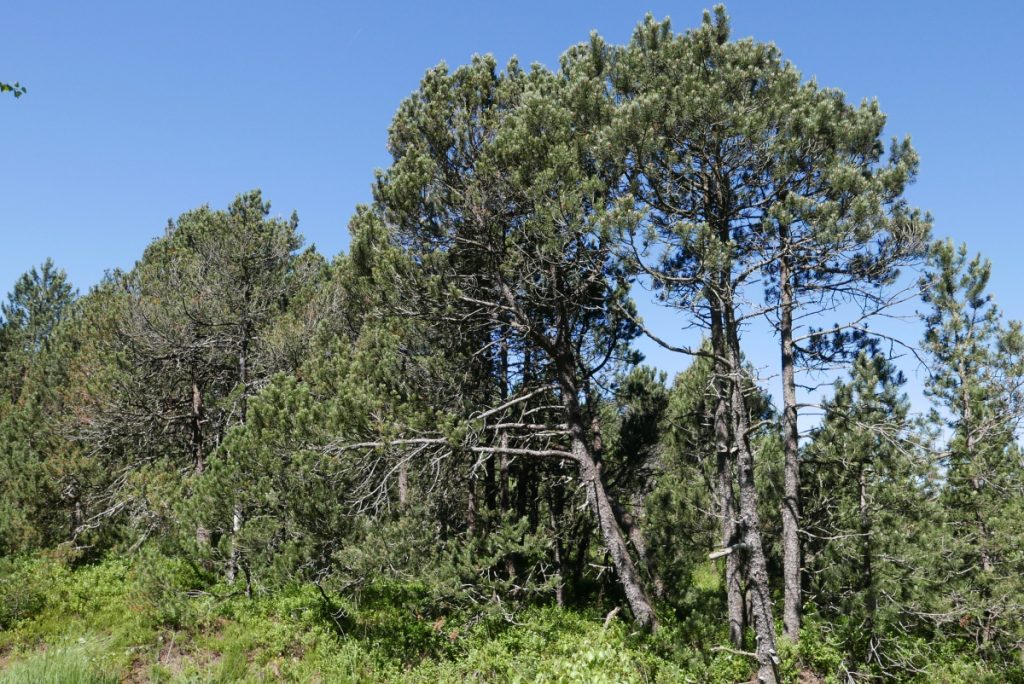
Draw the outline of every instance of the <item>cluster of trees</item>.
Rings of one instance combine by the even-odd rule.
[[[241,195],[225,211],[203,207],[180,216],[129,271],[115,271],[81,298],[51,262],[22,276],[3,306],[0,339],[0,554],[59,547],[83,562],[108,550],[158,543],[253,593],[298,580],[318,582],[327,591],[353,591],[380,578],[426,583],[440,602],[511,612],[528,603],[625,606],[642,629],[696,614],[756,660],[760,681],[777,681],[778,639],[799,640],[804,614],[842,637],[851,673],[896,674],[924,667],[907,646],[915,640],[949,644],[1011,666],[1024,652],[1024,466],[1016,435],[1024,409],[1024,341],[1019,324],[1005,322],[986,291],[989,263],[947,243],[930,243],[930,221],[903,198],[918,169],[910,141],[881,142],[885,119],[874,101],[852,106],[841,93],[806,81],[773,45],[731,38],[720,7],[684,34],[648,17],[625,46],[608,45],[598,36],[565,52],[557,71],[478,57],[462,68],[433,68],[397,112],[388,133],[392,164],[376,176],[373,201],[353,216],[350,252],[329,262],[302,244],[297,218],[275,219],[258,191]],[[912,417],[900,373],[869,326],[872,318],[918,295],[927,306],[920,355],[929,369],[930,416]],[[749,326],[767,322],[778,348],[781,405],[775,406],[745,359]],[[699,329],[705,341],[694,348],[648,331],[630,296],[637,287],[649,288],[685,329]],[[672,383],[641,363],[633,342],[642,334],[693,361]],[[814,397],[797,378],[836,377],[819,423],[802,436],[799,414]],[[717,575],[712,604],[695,603],[694,575]]]

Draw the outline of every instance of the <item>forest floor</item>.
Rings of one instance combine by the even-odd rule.
[[[750,682],[754,664],[748,657],[722,650],[712,616],[697,614],[686,620],[663,618],[663,627],[653,636],[638,633],[620,615],[606,622],[604,612],[590,612],[545,606],[521,608],[512,615],[490,606],[441,610],[422,586],[369,586],[347,599],[323,592],[315,584],[301,584],[250,598],[229,585],[204,583],[196,569],[183,561],[152,554],[131,560],[116,557],[72,570],[61,560],[43,556],[0,561],[0,683],[227,682],[467,682]],[[783,680],[808,684],[839,680],[837,673],[822,678],[814,672],[839,673],[842,662],[837,650],[819,642],[800,653],[783,652]]]

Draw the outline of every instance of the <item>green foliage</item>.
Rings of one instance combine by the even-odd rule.
[[[116,684],[122,680],[117,674],[105,671],[103,667],[97,664],[86,648],[77,644],[69,646],[56,646],[19,661],[0,672],[0,684]]]
[[[39,269],[33,268],[21,276],[8,296],[7,301],[0,306],[0,354],[3,360],[1,381],[4,394],[10,397],[12,403],[17,403],[22,383],[38,355],[53,344],[53,336],[59,324],[70,312],[76,293],[68,282],[66,273],[47,259]]]
[[[211,585],[210,577],[193,563],[182,557],[164,557],[157,552],[154,546],[150,545],[143,548],[132,562],[129,574],[125,579],[128,588],[126,596],[132,607],[147,624],[155,628],[179,628],[190,625],[196,618],[193,602],[188,599],[191,592],[199,592]]]
[[[102,682],[141,678],[151,681],[282,681],[427,682],[494,681],[543,682],[701,682],[725,684],[749,679],[754,661],[722,647],[727,638],[717,611],[696,602],[680,622],[666,615],[661,629],[653,636],[636,632],[620,617],[605,624],[604,615],[542,606],[506,614],[442,605],[424,583],[374,581],[353,592],[305,583],[283,587],[272,594],[250,600],[222,584],[208,584],[204,575],[182,560],[148,547],[128,561],[111,558],[98,564],[71,570],[60,561],[39,557],[10,562],[2,569],[4,606],[11,606],[14,588],[35,597],[13,614],[8,607],[0,640],[1,682],[67,681]],[[967,675],[980,682],[1016,681],[1023,673],[1013,669],[997,669],[953,644],[903,638],[891,647],[920,673],[904,671],[897,681],[960,681]],[[841,637],[828,622],[811,615],[799,647],[784,646],[781,653],[783,681],[799,681],[799,677],[822,677],[827,682],[846,682],[847,673],[858,671],[844,651]],[[719,592],[719,574],[708,565],[694,572],[692,584],[710,596]]]
[[[846,102],[842,92],[805,79],[773,43],[729,39],[731,27],[722,5],[695,30],[675,34],[668,19],[658,22],[650,15],[636,29],[628,46],[605,47],[595,38],[591,49],[606,52],[610,85],[619,105],[607,138],[626,160],[631,191],[624,208],[637,222],[637,243],[646,248],[654,239],[669,249],[652,253],[652,261],[665,257],[655,268],[655,282],[668,300],[704,309],[712,300],[705,300],[706,275],[721,267],[739,275],[753,262],[767,261],[768,301],[777,302],[780,255],[798,264],[797,296],[806,295],[813,311],[822,309],[820,291],[834,285],[843,290],[850,277],[880,284],[890,282],[901,264],[914,261],[926,244],[930,220],[908,206],[901,194],[917,173],[917,156],[908,140],[893,141],[887,158],[881,135],[886,118],[874,100],[855,106]],[[701,181],[711,173],[726,192],[719,192]],[[737,275],[736,288],[746,288],[746,279]]]
[[[8,629],[17,622],[34,617],[44,609],[58,582],[66,580],[66,569],[61,565],[45,558],[22,557],[24,558],[0,558],[0,629]]]
[[[802,675],[822,678],[826,684],[844,684],[851,674],[848,657],[839,638],[830,628],[829,623],[821,621],[813,614],[804,616],[799,643],[795,645],[789,640],[781,640],[780,645],[780,675],[783,682],[799,682]]]
[[[0,310],[0,477],[0,553],[13,553],[55,545],[67,539],[75,522],[73,512],[77,489],[73,474],[78,453],[61,434],[60,419],[68,409],[60,388],[66,381],[74,342],[69,330],[74,324],[75,294],[64,273],[48,259],[39,269],[34,268],[20,277]]]
[[[294,214],[288,221],[270,216],[270,207],[258,190],[238,196],[225,211],[203,207],[186,213],[168,225],[165,236],[153,242],[131,272],[115,272],[83,301],[85,327],[78,364],[82,374],[73,380],[79,405],[66,430],[101,458],[107,472],[126,474],[106,483],[85,502],[98,524],[109,524],[115,515],[128,524],[130,534],[144,535],[158,529],[160,533],[205,538],[212,530],[184,530],[169,501],[189,498],[190,486],[183,473],[201,474],[210,451],[230,426],[243,421],[253,386],[289,361],[287,350],[264,346],[264,337],[275,331],[292,296],[307,292],[305,278],[319,275],[314,256],[295,254],[301,243]],[[157,497],[151,496],[150,483],[160,483]]]
[[[966,245],[957,248],[949,241],[934,244],[930,257],[930,273],[922,280],[923,298],[932,308],[924,318],[927,328],[923,345],[932,359],[933,373],[927,391],[936,403],[930,421],[952,433],[941,454],[946,477],[939,496],[943,507],[946,550],[938,567],[946,605],[939,612],[943,629],[1004,660],[1013,661],[1024,637],[1024,604],[1018,598],[1024,594],[1024,553],[1020,544],[1021,524],[1024,514],[1024,469],[1017,432],[1024,412],[1024,349],[1019,321],[1006,322],[987,289],[991,266],[983,257],[969,258]]]
[[[811,578],[809,595],[846,650],[849,667],[866,667],[880,675],[913,672],[913,663],[905,659],[899,641],[899,634],[930,634],[929,626],[920,614],[939,610],[938,588],[928,544],[942,543],[937,534],[940,515],[934,503],[935,468],[907,421],[908,401],[900,390],[904,378],[883,356],[862,354],[855,361],[849,382],[837,382],[834,397],[827,403],[825,417],[806,450],[807,469],[804,520],[811,537],[806,546],[806,563]]]
[[[296,216],[276,218],[258,190],[239,195],[222,211],[205,206],[181,214],[128,271],[114,271],[81,299],[50,260],[18,279],[0,315],[0,681],[332,681],[735,682],[770,673],[773,601],[781,566],[782,443],[778,416],[744,360],[748,320],[760,316],[798,341],[794,363],[816,368],[842,362],[851,373],[824,402],[825,415],[801,449],[802,550],[807,616],[800,642],[779,644],[783,680],[1024,681],[1018,654],[1024,641],[1024,472],[1017,430],[1024,415],[1024,331],[1004,319],[987,291],[989,264],[946,242],[933,246],[924,287],[932,412],[928,426],[913,419],[893,361],[872,353],[863,319],[825,334],[813,322],[852,303],[864,317],[885,309],[900,267],[918,262],[931,222],[903,198],[919,163],[908,140],[882,144],[883,112],[805,79],[773,44],[731,39],[727,14],[720,6],[685,34],[648,16],[623,47],[597,37],[568,49],[556,70],[476,56],[467,66],[432,68],[398,109],[387,134],[392,163],[376,175],[372,204],[354,212],[349,255],[328,261],[302,244]],[[629,293],[639,279],[710,337],[669,389],[662,374],[640,363],[633,342],[642,327]],[[755,634],[730,634],[725,609],[743,613],[743,592]],[[661,628],[640,634],[620,610],[651,626],[655,602]],[[724,562],[707,559],[724,542],[734,552]]]

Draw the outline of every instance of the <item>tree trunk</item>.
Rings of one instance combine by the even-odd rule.
[[[966,462],[970,464],[971,475],[970,484],[973,496],[971,506],[975,527],[975,544],[982,571],[990,575],[995,569],[989,549],[990,532],[978,503],[983,485],[976,470],[980,461],[979,454],[976,453],[977,445],[970,394],[962,388],[960,399],[962,407],[961,429],[964,436]],[[991,585],[987,582],[982,582],[979,588],[985,607],[983,611],[984,615],[978,618],[980,629],[980,641],[983,646],[988,644],[993,637],[993,616],[990,608],[991,600]],[[962,358],[958,364],[958,374],[961,388],[969,387],[972,380],[965,363]]]
[[[567,422],[571,438],[571,453],[579,468],[580,478],[586,490],[588,502],[595,518],[605,546],[613,563],[635,620],[644,629],[654,631],[657,626],[656,615],[629,552],[625,537],[615,516],[612,504],[603,485],[600,468],[587,443],[586,434],[574,384],[565,373],[563,363],[561,385],[563,403],[566,409]]]
[[[576,552],[574,560],[574,570],[572,577],[575,583],[574,586],[578,587],[580,581],[584,576],[588,560],[592,534],[593,530],[591,525],[584,521],[579,532],[576,547]]]
[[[799,640],[802,607],[801,590],[801,553],[799,535],[799,451],[794,356],[793,325],[793,278],[789,254],[785,254],[780,262],[780,317],[781,363],[783,409],[782,421],[784,464],[784,491],[781,513],[783,528],[782,534],[784,595],[783,630],[785,636],[795,643]],[[788,227],[784,225],[780,229],[780,241],[785,245],[788,241]]]
[[[241,529],[242,519],[242,515],[240,507],[236,505],[233,510],[231,525],[232,535],[230,547],[230,554],[227,575],[227,579],[229,583],[233,584],[236,580],[239,561],[239,555],[237,541],[237,536]]]
[[[242,393],[240,399],[240,415],[241,423],[245,423],[247,418],[248,396],[248,355],[250,343],[249,326],[247,320],[243,324],[238,363],[239,383],[242,387]],[[227,576],[228,581],[233,584],[236,578],[239,561],[239,555],[237,543],[237,537],[241,529],[243,518],[242,505],[236,501],[232,511],[231,529],[232,533],[230,543],[229,560]],[[244,308],[248,312],[249,298],[249,290],[246,286],[244,298]]]
[[[499,455],[498,490],[500,518],[500,524],[505,524],[506,518],[511,511],[510,486],[509,477],[510,465],[507,452]],[[513,581],[519,574],[515,554],[505,554],[505,571],[508,578]],[[502,431],[499,443],[502,449],[509,448],[509,438],[507,433]],[[565,575],[563,571],[560,582],[564,582]]]
[[[510,473],[509,455],[503,451],[509,447],[509,433],[503,429],[499,436],[499,444],[503,452],[497,455],[496,492],[497,499],[496,504],[498,512],[498,524],[502,526],[511,510]],[[509,350],[507,336],[499,329],[500,341],[498,349],[497,367],[496,371],[498,375],[500,398],[503,403],[508,400],[510,392],[509,373]],[[515,554],[505,554],[505,570],[509,579],[513,580],[519,576]],[[561,584],[566,574],[562,571],[558,592],[561,597]]]
[[[635,619],[644,629],[652,631],[656,629],[657,623],[655,614],[632,559],[629,554],[625,539],[617,522],[610,502],[601,480],[600,467],[591,457],[584,441],[573,438],[572,453],[579,466],[581,479],[586,487],[588,501],[595,517],[605,545],[614,564],[621,584]]]
[[[68,489],[68,497],[71,501],[70,529],[69,540],[73,542],[77,538],[78,532],[84,521],[84,513],[81,498],[79,494],[77,483],[73,482]]]
[[[717,390],[724,395],[716,399],[714,423],[716,437],[717,475],[721,540],[724,548],[729,548],[740,541],[736,537],[736,515],[733,485],[733,459],[729,445],[728,410],[724,393],[727,389],[727,383],[715,383],[724,385]],[[726,556],[725,581],[727,600],[727,614],[730,642],[737,648],[742,648],[745,623],[744,601],[741,577],[742,567],[741,554],[731,553]]]
[[[535,476],[528,479],[527,497],[528,505],[528,521],[529,529],[534,531],[538,529],[540,524],[539,494],[540,488],[540,478]]]
[[[202,475],[205,468],[202,434],[202,394],[198,383],[194,378],[191,385],[192,395],[190,418],[191,433],[190,445],[193,461],[193,471],[196,476]],[[201,546],[208,546],[210,542],[210,532],[200,523],[196,530],[196,541]]]
[[[515,511],[516,521],[528,516],[529,508],[529,503],[528,499],[530,490],[529,481],[531,478],[531,474],[528,468],[520,461],[515,469],[516,476],[515,483]]]
[[[649,580],[657,585],[657,581],[649,554],[646,539],[638,522],[636,516],[620,504],[616,498],[609,494],[609,499],[618,524],[624,532],[629,543],[633,548],[640,566],[647,571]],[[603,459],[603,442],[600,431],[600,424],[596,417],[591,422],[591,441],[594,459],[597,463],[601,463]],[[639,512],[643,505],[642,497],[637,493],[633,498],[634,510]]]
[[[730,446],[730,410],[729,373],[723,357],[725,345],[721,313],[716,308],[711,311],[713,348],[715,352],[714,369],[714,387],[715,391],[713,421],[715,438],[717,480],[721,541],[723,548],[729,548],[738,543],[736,520],[736,505],[733,485],[734,471],[734,456]],[[742,585],[742,555],[737,553],[731,553],[726,556],[725,579],[727,602],[727,614],[730,642],[737,648],[742,648],[746,618],[745,602]]]
[[[478,516],[477,505],[477,490],[475,477],[471,475],[468,480],[468,498],[466,515],[467,525],[467,530],[470,536],[474,536],[477,531]]]
[[[397,477],[399,505],[403,507],[408,506],[409,498],[408,463],[403,462],[399,465]]]
[[[665,589],[664,582],[660,575],[655,557],[651,554],[641,527],[638,521],[644,520],[646,513],[646,509],[644,497],[641,493],[635,492],[631,498],[632,514],[626,513],[625,518],[628,525],[629,540],[636,550],[640,561],[644,566],[647,572],[649,580],[654,588],[654,593],[657,598],[663,598]]]
[[[486,492],[488,511],[492,512],[499,512],[502,516],[507,510],[507,454],[492,454],[487,457],[486,468],[487,487]],[[508,400],[509,394],[508,369],[508,347],[506,339],[499,328],[497,333],[501,338],[494,363],[494,371],[497,377],[499,388],[499,398],[502,403]],[[500,447],[504,449],[508,447],[508,435],[503,429],[497,436]]]
[[[872,532],[872,523],[870,515],[868,496],[867,467],[863,462],[860,466],[858,482],[859,488],[859,505],[860,531],[862,547],[862,564],[861,579],[865,594],[865,600],[866,620],[865,629],[869,637],[868,648],[865,658],[866,662],[878,661],[875,655],[875,617],[877,610],[877,599],[872,567],[873,557],[871,536]]]
[[[635,518],[630,511],[626,509],[614,498],[609,496],[613,511],[620,526],[623,530],[627,539],[632,546],[637,556],[639,563],[643,566],[648,566],[648,560],[647,545],[643,534]]]
[[[509,477],[510,465],[507,453],[502,453],[499,457],[498,487],[499,505],[502,514],[509,512],[511,503],[510,496],[510,488]],[[502,449],[508,448],[508,434],[503,432],[499,443]]]
[[[564,494],[559,483],[551,489],[550,522],[554,539],[553,552],[558,575],[555,588],[556,605],[561,608],[565,606],[564,585],[565,577],[567,573],[567,566],[564,546],[562,538],[562,518],[564,507]]]
[[[758,680],[767,684],[778,682],[777,666],[778,662],[773,614],[766,562],[762,545],[761,527],[758,510],[753,451],[750,444],[750,425],[743,385],[742,358],[740,354],[738,332],[731,306],[723,308],[728,347],[726,357],[731,370],[730,385],[732,400],[733,434],[737,455],[739,486],[740,538],[744,544],[747,575],[747,590],[751,597],[753,625],[757,642],[756,652],[759,664]]]

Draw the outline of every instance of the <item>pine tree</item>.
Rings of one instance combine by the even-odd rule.
[[[1020,629],[1024,615],[1019,598],[1024,590],[1024,559],[1019,542],[1024,518],[1024,466],[1016,433],[1024,413],[1024,340],[1019,322],[1004,322],[1002,313],[986,290],[991,271],[990,263],[979,256],[970,259],[965,245],[958,248],[948,241],[934,244],[930,257],[930,274],[922,283],[923,300],[932,307],[924,319],[927,329],[923,346],[930,356],[932,376],[926,392],[936,406],[932,419],[951,433],[944,452],[945,482],[942,497],[953,547],[946,560],[952,619],[983,652],[1007,655],[1010,648],[1018,649],[1024,637]]]
[[[12,405],[18,402],[25,376],[30,372],[33,360],[43,353],[51,342],[54,331],[70,310],[77,294],[68,282],[66,273],[47,259],[38,270],[34,267],[19,278],[4,304],[0,305],[0,382],[4,396]]]
[[[418,93],[404,103],[392,124],[390,146],[396,162],[378,180],[376,207],[395,239],[433,279],[425,294],[405,293],[410,314],[457,328],[466,345],[483,349],[502,339],[517,357],[515,388],[507,402],[477,415],[503,415],[513,446],[477,447],[530,459],[532,463],[571,462],[576,466],[603,541],[637,622],[653,629],[655,615],[603,479],[592,431],[594,390],[600,377],[631,356],[626,345],[634,328],[619,312],[630,307],[615,253],[614,227],[600,220],[609,201],[603,170],[591,153],[600,121],[609,115],[602,84],[594,69],[595,54],[585,47],[565,55],[559,75],[536,67],[527,75],[514,62],[500,75],[489,57],[450,73],[443,66],[428,73]],[[532,397],[551,408],[535,416],[544,422],[510,418]],[[538,448],[554,430],[565,434],[565,446],[555,449]]]
[[[799,474],[796,373],[799,362],[821,363],[826,341],[849,343],[861,336],[869,318],[901,298],[891,287],[902,265],[918,260],[928,232],[928,219],[908,207],[901,194],[916,172],[917,158],[908,141],[894,143],[884,164],[880,136],[885,120],[876,103],[849,106],[840,92],[805,82],[774,46],[748,40],[730,41],[728,19],[720,5],[699,30],[673,36],[669,23],[649,20],[637,28],[630,45],[618,53],[611,77],[616,97],[623,100],[616,132],[631,161],[630,188],[646,206],[642,223],[651,233],[636,235],[641,252],[653,238],[675,260],[644,266],[671,304],[687,306],[712,336],[727,343],[730,316],[739,324],[751,316],[766,315],[780,338],[786,495],[782,501],[785,603],[783,618],[786,636],[798,639],[800,618]],[[817,330],[807,325],[828,312],[852,305],[851,321]],[[709,284],[714,267],[722,270],[716,286]],[[754,289],[765,287],[763,300]]]
[[[697,358],[686,370],[676,376],[662,429],[659,466],[656,470],[652,509],[657,511],[653,531],[658,555],[677,601],[691,593],[691,575],[707,563],[708,549],[728,547],[735,544],[733,523],[738,518],[734,465],[727,462],[720,436],[716,438],[717,389],[715,385],[714,360],[706,356]],[[724,556],[723,593],[730,641],[742,648],[747,617],[741,553],[729,553]],[[765,469],[775,436],[769,429],[775,418],[767,395],[758,388],[748,384],[743,390],[749,398],[750,423],[763,426],[756,431],[755,445],[762,458],[759,464],[758,483],[760,494],[772,483]],[[730,432],[724,437],[728,445],[733,439]]]
[[[78,439],[106,461],[113,476],[106,491],[96,493],[104,501],[97,514],[101,517],[127,512],[141,533],[174,525],[174,499],[188,499],[188,478],[203,475],[207,459],[231,425],[244,421],[248,396],[275,370],[264,351],[264,340],[286,309],[289,298],[302,287],[293,268],[300,240],[294,215],[290,221],[269,218],[269,207],[258,191],[239,196],[225,212],[203,207],[185,214],[169,225],[165,236],[153,242],[135,267],[127,273],[116,272],[86,298],[84,319],[91,332],[80,377],[87,402],[76,423]],[[211,531],[200,526],[195,535],[202,546],[209,541]]]
[[[909,400],[902,392],[903,376],[883,355],[862,353],[855,359],[848,381],[836,383],[834,396],[825,403],[825,417],[814,431],[805,456],[810,476],[805,480],[807,557],[810,599],[830,622],[840,624],[852,662],[868,666],[877,675],[891,675],[906,664],[886,640],[920,622],[921,604],[934,605],[926,595],[934,585],[929,546],[938,515],[933,503],[935,474],[928,452],[922,448],[909,417]]]
[[[753,611],[760,680],[777,681],[774,619],[761,528],[747,398],[743,390],[747,383],[739,337],[745,320],[759,312],[746,310],[745,289],[757,267],[752,268],[760,190],[755,181],[761,160],[751,153],[755,137],[760,145],[764,107],[735,107],[736,93],[751,92],[754,106],[772,87],[770,65],[777,60],[774,48],[749,42],[728,43],[728,20],[719,6],[714,17],[708,12],[700,29],[675,37],[668,23],[649,19],[638,27],[628,48],[615,51],[610,79],[614,101],[621,102],[608,137],[625,162],[626,196],[623,219],[636,221],[630,245],[638,271],[653,282],[665,304],[688,312],[693,324],[709,332],[715,391],[714,428],[720,481],[736,470],[738,517],[723,519],[723,540],[731,552],[742,550]],[[732,587],[729,596],[729,620],[735,622],[741,609],[739,595]],[[695,352],[666,343],[673,350]],[[738,630],[732,630],[735,643],[740,641]]]
[[[76,294],[68,282],[66,273],[48,260],[38,269],[34,268],[20,277],[0,310],[3,316],[0,320],[0,503],[0,554],[54,545],[68,541],[75,526],[78,489],[68,470],[78,456],[61,434],[59,419],[67,410],[61,390],[66,381],[71,348],[66,329],[73,324]]]

